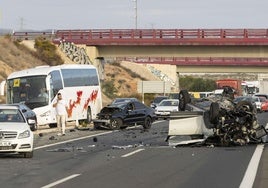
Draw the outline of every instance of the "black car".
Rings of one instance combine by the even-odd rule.
[[[15,104],[11,104],[17,106],[18,106],[21,111],[22,111],[24,115],[28,122],[28,118],[29,119],[35,120],[35,123],[33,124],[28,124],[30,125],[30,129],[33,131],[37,130],[37,118],[35,112],[33,111],[28,107],[25,104],[21,103],[17,103]]]
[[[151,126],[153,121],[155,121],[156,117],[154,109],[151,108],[145,105],[139,101],[130,101],[128,102],[124,102],[112,104],[103,108],[97,116],[97,117],[98,118],[93,120],[94,125],[94,129],[105,128],[113,130],[125,128],[129,126],[132,126],[138,124],[142,125],[144,129],[149,129]]]
[[[112,102],[111,104],[121,103],[124,102],[137,101],[139,100],[136,98],[115,98]]]

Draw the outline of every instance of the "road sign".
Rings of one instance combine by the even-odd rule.
[[[138,93],[170,93],[171,89],[171,85],[170,82],[158,81],[141,81],[137,83],[139,84],[138,85],[137,87]]]

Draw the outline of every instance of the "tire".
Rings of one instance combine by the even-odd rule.
[[[148,116],[147,116],[144,121],[143,128],[146,129],[150,129],[152,124],[152,119]]]
[[[100,126],[96,123],[94,123],[94,129],[99,130],[100,128]]]
[[[247,101],[241,101],[237,103],[236,108],[238,110],[242,108],[244,111],[251,112],[252,113],[256,111],[255,107],[253,106],[251,102]]]
[[[30,125],[31,132],[32,131],[36,131],[37,129],[37,124],[35,123],[34,125]]]
[[[181,90],[179,94],[179,110],[181,111],[185,111],[187,103],[190,103],[191,101],[191,99],[189,94],[187,90]]]
[[[110,129],[112,130],[116,130],[120,129],[123,124],[122,120],[118,118],[113,119],[111,120]]]
[[[220,108],[218,103],[214,102],[212,102],[210,106],[209,117],[209,119],[212,124],[216,124],[218,122],[219,112]]]
[[[83,119],[78,121],[80,125],[83,124],[81,125],[86,124],[90,124],[92,121],[92,117],[91,108],[88,108],[87,112],[87,116],[86,119]]]
[[[50,126],[48,127],[52,128],[56,128],[57,127],[57,123],[52,123],[48,125]]]
[[[27,152],[23,153],[24,158],[32,158],[33,156],[33,151],[29,152]]]

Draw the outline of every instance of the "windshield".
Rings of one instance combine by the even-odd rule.
[[[178,106],[178,101],[164,100],[162,100],[159,104],[159,106]]]
[[[23,118],[21,113],[18,110],[14,109],[0,109],[0,122],[25,122],[24,118]]]
[[[16,103],[25,103],[28,107],[32,109],[37,107],[41,107],[47,105],[48,105],[48,98],[49,96],[47,92],[47,89],[45,79],[46,81],[46,76],[33,76],[29,77],[24,77],[20,78],[10,79],[7,82],[7,103],[11,104]]]
[[[156,97],[153,102],[154,103],[159,103],[163,100],[168,98],[167,97],[163,97],[165,96],[161,97]]]

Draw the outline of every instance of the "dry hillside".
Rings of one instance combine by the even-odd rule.
[[[127,62],[123,62],[119,64],[105,64],[104,70],[105,76],[105,81],[113,79],[114,86],[116,87],[118,96],[130,96],[137,93],[137,82],[141,80],[154,80],[158,79],[154,77],[145,66],[133,63]],[[21,43],[28,49],[22,48],[18,45],[15,45],[10,39],[2,37],[0,40],[0,63],[1,67],[0,78],[0,82],[5,79],[11,72],[41,65],[44,65],[45,63],[34,57],[31,54],[27,49],[32,50],[34,50],[34,46],[33,42],[25,41]],[[112,99],[110,99],[103,94],[103,105],[106,105],[111,102]],[[70,63],[67,57],[64,57],[64,54],[59,52],[64,61]],[[1,102],[4,103],[4,98],[1,96]]]
[[[21,48],[13,43],[10,38],[0,37],[0,63],[1,67],[0,78],[0,82],[6,78],[11,72],[37,66],[40,65],[44,65],[44,62],[41,61],[33,56],[23,48]]]

